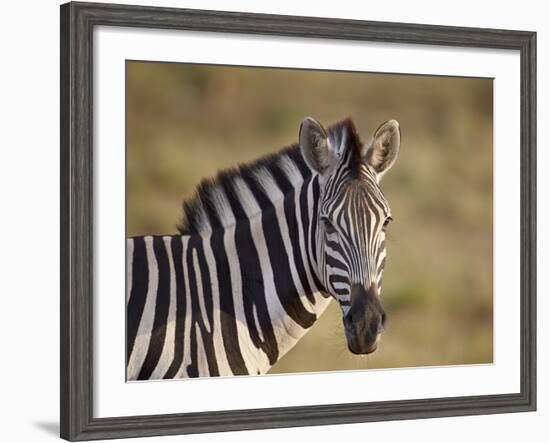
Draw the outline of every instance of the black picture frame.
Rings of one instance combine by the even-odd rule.
[[[61,352],[60,435],[69,441],[303,426],[466,415],[532,411],[536,409],[536,33],[532,32],[288,16],[88,3],[68,3],[61,6],[61,110],[60,121],[61,143]],[[521,270],[521,339],[521,388],[518,394],[506,394],[295,407],[140,416],[93,418],[93,169],[93,103],[92,99],[93,29],[98,25],[239,33],[299,37],[439,45],[478,48],[512,49],[519,51],[521,62]]]

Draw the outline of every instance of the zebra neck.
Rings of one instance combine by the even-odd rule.
[[[315,243],[319,194],[318,181],[314,178],[294,183],[293,188],[262,204],[259,211],[253,205],[257,196],[250,200],[249,209],[255,211],[221,228],[190,235],[128,238],[127,349],[128,379],[172,378],[265,373],[305,334],[327,307],[330,299],[323,294],[317,275],[315,255]]]
[[[267,360],[259,364],[259,371],[264,372],[294,346],[297,342],[312,326],[328,305],[329,300],[322,291],[322,287],[318,279],[314,251],[316,211],[318,198],[317,182],[310,180],[269,205],[264,204],[262,212],[246,220],[242,220],[234,227],[227,228],[224,234],[225,241],[228,251],[232,249],[234,240],[235,253],[231,262],[239,265],[242,286],[233,287],[235,292],[241,293],[244,303],[249,305],[250,313],[247,325],[254,345],[265,353]],[[236,278],[231,277],[232,281],[238,280],[238,273],[234,272]]]

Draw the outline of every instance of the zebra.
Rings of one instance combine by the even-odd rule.
[[[219,172],[215,178],[201,181],[191,199],[183,203],[183,222],[178,226],[180,235],[132,237],[127,239],[127,380],[136,380],[264,374],[304,336],[334,298],[340,304],[348,349],[355,354],[367,354],[376,350],[387,319],[380,301],[381,279],[385,261],[385,230],[392,219],[388,203],[379,187],[380,179],[394,164],[399,151],[401,132],[397,120],[386,121],[375,132],[369,144],[363,146],[350,117],[325,129],[315,118],[307,117],[301,123],[298,143],[252,163]]]

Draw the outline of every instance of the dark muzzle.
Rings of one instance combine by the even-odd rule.
[[[383,330],[386,322],[386,315],[380,303],[376,287],[372,284],[368,289],[359,284],[353,284],[351,290],[351,304],[350,309],[343,319],[349,349],[352,353],[359,354],[368,354],[376,350],[379,337]]]

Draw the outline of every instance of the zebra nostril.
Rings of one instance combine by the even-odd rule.
[[[354,330],[357,326],[356,322],[360,322],[360,314],[356,312],[352,312],[351,309],[344,317],[344,324],[346,328],[347,329]]]
[[[380,334],[383,332],[386,322],[386,314],[384,313],[382,313],[380,320],[378,324],[377,333]]]

